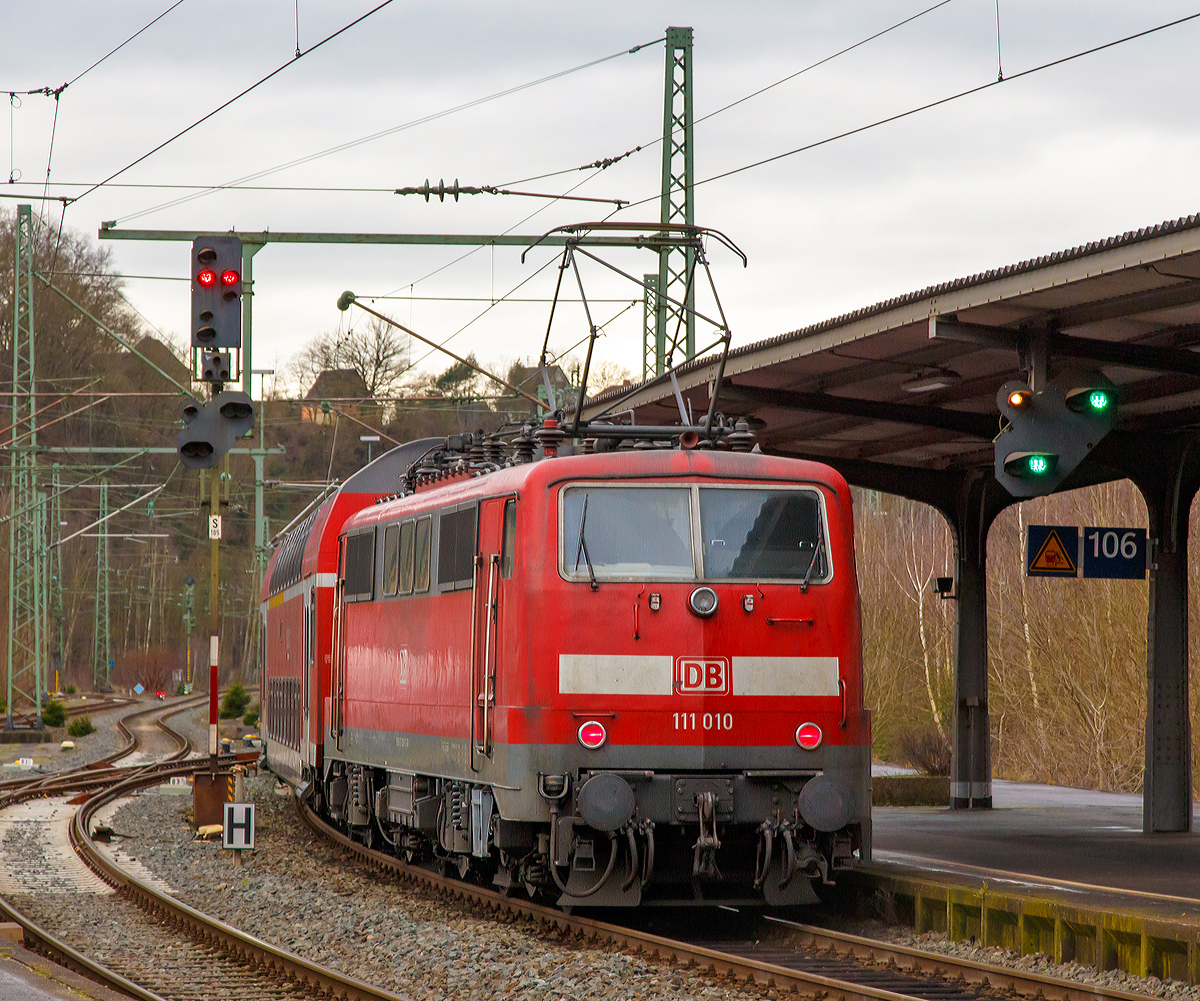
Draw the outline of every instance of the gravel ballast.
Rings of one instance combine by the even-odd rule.
[[[394,875],[369,871],[335,845],[313,834],[299,821],[289,790],[277,789],[271,775],[246,780],[246,797],[257,803],[256,848],[240,869],[218,843],[196,842],[184,817],[190,798],[150,794],[137,797],[116,814],[112,827],[124,837],[121,848],[179,891],[180,899],[206,913],[316,962],[414,999],[561,998],[659,999],[777,997],[781,993],[764,987],[719,983],[713,978],[622,953],[616,947],[582,943],[506,915],[475,912],[470,905]]]

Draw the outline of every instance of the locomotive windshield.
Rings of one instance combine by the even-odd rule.
[[[643,577],[693,578],[694,574],[691,540],[691,492],[689,488],[579,487],[564,491],[563,510],[564,565],[569,574],[587,576],[590,570],[597,577]]]
[[[704,575],[706,579],[799,579],[820,580],[826,576],[820,505],[816,494],[807,490],[778,490],[699,488],[699,496],[703,545]]]
[[[829,560],[824,538],[824,520],[819,494],[810,488],[772,489],[697,486],[659,487],[582,485],[565,488],[562,495],[561,568],[570,579],[631,579],[788,580],[820,582],[829,577]]]

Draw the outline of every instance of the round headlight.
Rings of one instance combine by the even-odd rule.
[[[805,750],[814,750],[822,743],[822,731],[816,723],[807,722],[800,725],[795,732],[796,743]]]
[[[689,599],[689,605],[694,614],[701,617],[710,617],[716,612],[718,605],[718,597],[713,589],[703,585],[692,592]]]

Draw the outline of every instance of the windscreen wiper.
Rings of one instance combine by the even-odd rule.
[[[598,583],[586,544],[585,531],[588,501],[591,494],[585,494],[579,530],[579,543],[573,572],[578,572],[580,555],[585,559],[590,579],[590,588],[593,592],[598,590]]]
[[[816,544],[815,543],[813,554],[800,587],[802,593],[807,593],[810,581],[819,556],[822,552],[824,548],[824,536],[820,535]]]

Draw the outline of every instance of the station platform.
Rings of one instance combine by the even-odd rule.
[[[93,1001],[128,1001],[128,996],[99,984],[25,949],[22,944],[19,926],[0,922],[0,1001],[79,1001],[83,998]]]
[[[1200,834],[1143,835],[1141,796],[994,781],[992,810],[970,811],[938,807],[878,807],[873,810],[873,859],[856,870],[857,891],[868,910],[923,931],[945,932],[950,938],[1009,948],[1020,954],[1042,953],[1056,962],[1076,961],[1100,968],[1200,983]]]
[[[1142,800],[1139,794],[1111,793],[994,780],[992,811],[971,811],[929,807],[878,807],[873,810],[873,856],[876,861],[902,863],[927,868],[933,863],[967,873],[974,867],[1053,880],[1195,899],[1200,908],[1200,834],[1142,834]]]

